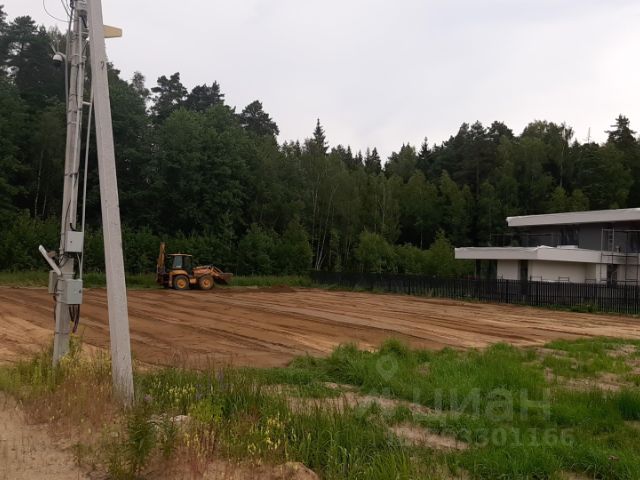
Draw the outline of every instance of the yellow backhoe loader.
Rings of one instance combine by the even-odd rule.
[[[210,290],[217,284],[228,284],[234,274],[223,272],[213,265],[197,266],[193,266],[193,259],[192,255],[179,253],[173,254],[166,254],[166,250],[165,243],[161,243],[159,255],[157,263],[157,271],[156,282],[167,288],[172,288],[178,290],[186,290],[192,288],[198,288],[202,290]]]

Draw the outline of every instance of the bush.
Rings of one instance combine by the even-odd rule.
[[[461,261],[455,259],[454,249],[442,230],[439,230],[435,240],[427,251],[426,262],[426,269],[429,274],[439,277],[452,277],[461,276],[473,273],[473,264],[468,261]]]
[[[373,272],[378,273],[395,271],[396,257],[393,247],[379,234],[364,231],[360,234],[358,247],[355,250],[355,257],[359,264],[361,269],[366,272]]]
[[[397,262],[398,273],[409,274],[428,274],[427,251],[421,249],[417,247],[408,244],[406,245],[396,246],[395,251]]]
[[[0,237],[0,270],[7,270],[11,271],[43,269],[46,265],[38,250],[38,245],[43,245],[50,250],[57,249],[59,245],[59,236],[60,224],[58,220],[54,219],[43,221],[32,219],[26,211],[17,215],[11,220],[6,222],[2,227],[2,233]]]

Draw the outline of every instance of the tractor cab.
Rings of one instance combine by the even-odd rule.
[[[184,270],[188,273],[192,273],[193,269],[193,259],[192,255],[177,253],[179,254],[171,254],[167,255],[167,260],[166,271],[180,270]]]

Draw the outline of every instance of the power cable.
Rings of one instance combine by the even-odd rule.
[[[88,167],[90,147],[92,120],[93,106],[93,89],[92,87],[90,97],[90,102],[87,123],[87,133],[85,147],[83,190],[82,210],[81,221],[81,230],[84,234],[85,230],[86,208],[87,191]],[[82,279],[83,273],[84,253],[84,249],[79,263],[79,278]]]
[[[70,12],[69,8],[65,2],[64,0],[60,0],[60,2],[64,9],[68,17],[69,15],[70,17]]]
[[[61,22],[66,23],[67,21],[66,19],[62,19],[58,17],[57,17],[50,13],[46,6],[46,0],[42,0],[43,10],[44,8],[45,13],[54,19]]]
[[[73,323],[72,332],[76,333],[79,325],[80,317],[80,305],[68,305],[70,319]]]
[[[70,48],[71,34],[73,18],[73,7],[72,5],[68,18],[67,31],[66,35],[65,50],[64,64],[65,72],[65,98],[66,102],[65,107],[66,112],[68,112],[69,104],[69,63],[68,63]]]

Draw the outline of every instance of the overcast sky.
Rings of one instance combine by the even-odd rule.
[[[319,116],[331,144],[349,144],[356,150],[376,146],[386,156],[406,142],[419,145],[425,136],[437,144],[456,132],[462,122],[502,120],[518,134],[530,120],[544,119],[573,125],[578,139],[584,142],[591,127],[591,138],[603,142],[606,130],[620,112],[630,117],[634,128],[640,131],[640,0],[322,0],[103,0],[105,23],[124,28],[124,38],[108,41],[108,56],[128,79],[137,69],[145,75],[150,88],[158,76],[179,71],[186,87],[218,80],[229,104],[239,109],[258,98],[280,127],[280,140],[308,138]],[[0,0],[10,17],[26,14],[47,25],[62,24],[45,15],[42,0]],[[59,0],[44,0],[48,10],[61,18],[65,15]]]

